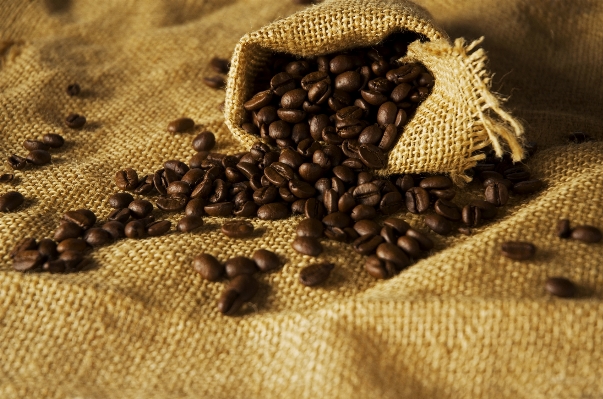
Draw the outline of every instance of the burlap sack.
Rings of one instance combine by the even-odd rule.
[[[603,117],[599,106],[603,102],[602,1],[554,2],[547,0],[421,0],[451,37],[478,38],[483,35],[494,78],[492,88],[509,96],[508,107],[526,126],[526,139],[537,141],[540,150],[527,165],[533,175],[546,181],[547,188],[534,196],[514,199],[495,222],[475,230],[473,236],[437,237],[436,252],[389,281],[375,281],[362,269],[362,259],[345,244],[330,242],[320,259],[337,263],[332,280],[324,287],[304,288],[297,281],[300,268],[314,261],[291,250],[295,221],[253,222],[264,233],[250,240],[228,240],[215,230],[222,220],[210,218],[199,232],[136,240],[122,240],[91,253],[88,271],[70,275],[22,274],[12,270],[8,252],[15,241],[30,234],[39,238],[51,236],[63,212],[88,206],[103,220],[111,210],[105,201],[116,189],[113,179],[116,170],[133,166],[141,175],[156,170],[166,159],[189,159],[193,134],[172,135],[166,132],[167,121],[186,114],[218,135],[218,150],[234,153],[244,148],[225,126],[220,106],[225,93],[205,87],[200,79],[213,73],[207,64],[213,56],[229,57],[242,35],[303,9],[287,1],[248,0],[166,1],[81,0],[32,2],[5,0],[0,6],[0,154],[23,153],[22,142],[52,130],[67,138],[66,148],[53,152],[53,164],[17,173],[17,182],[0,186],[0,193],[17,189],[28,199],[20,210],[0,216],[0,397],[5,398],[456,398],[603,398],[603,301],[603,246],[557,239],[552,232],[558,218],[603,227]],[[234,255],[249,255],[258,247],[272,249],[288,260],[283,269],[260,277],[261,291],[241,317],[221,317],[215,304],[225,284],[205,282],[191,270],[191,259],[203,250],[224,259]],[[509,239],[529,239],[539,248],[535,260],[517,263],[499,256],[500,243]],[[570,301],[551,297],[542,289],[545,278],[554,275],[566,276],[580,285],[580,296]],[[63,123],[64,116],[75,111],[88,117],[88,127],[81,131],[68,130]],[[575,145],[567,142],[567,133],[581,129],[598,141]],[[82,97],[67,97],[65,87],[76,80],[83,86]],[[426,231],[422,218],[401,213],[413,226]],[[176,222],[180,215],[156,215]],[[0,173],[11,171],[3,164]]]
[[[489,90],[490,77],[485,65],[487,61],[484,50],[476,49],[480,40],[467,45],[462,38],[451,44],[446,33],[434,23],[426,11],[412,2],[405,0],[329,0],[270,24],[241,38],[234,52],[228,82],[225,109],[225,121],[231,132],[249,149],[259,138],[246,132],[241,128],[246,112],[242,106],[253,94],[254,79],[272,53],[285,53],[301,57],[309,57],[376,45],[393,33],[407,31],[418,33],[429,40],[425,43],[417,41],[410,46],[403,62],[420,62],[432,72],[436,80],[432,93],[421,105],[401,134],[397,143],[390,153],[387,167],[379,174],[404,173],[449,173],[455,178],[464,177],[463,172],[475,165],[477,161],[484,158],[484,147],[491,145],[499,156],[503,155],[505,143],[515,162],[522,159],[524,153],[518,140],[523,133],[523,127],[517,120],[501,108],[499,99]]]

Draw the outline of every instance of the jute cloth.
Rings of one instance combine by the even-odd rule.
[[[468,43],[485,35],[493,90],[511,97],[505,106],[525,125],[526,139],[538,141],[540,151],[528,165],[533,175],[546,181],[547,189],[529,198],[514,198],[495,222],[480,228],[471,237],[436,237],[438,251],[389,281],[375,281],[362,269],[363,260],[346,245],[329,241],[321,258],[337,264],[329,284],[312,290],[297,283],[299,269],[313,261],[290,250],[296,219],[274,222],[252,221],[263,234],[249,240],[230,240],[215,230],[222,220],[207,218],[205,227],[192,234],[172,233],[164,237],[121,241],[93,252],[87,271],[71,275],[23,274],[12,271],[8,253],[14,242],[24,236],[50,237],[64,211],[88,206],[104,220],[110,211],[105,199],[116,190],[112,177],[119,168],[133,167],[141,174],[153,172],[167,159],[189,159],[193,134],[172,135],[166,132],[167,121],[186,115],[218,135],[218,150],[233,153],[244,148],[229,131],[218,108],[225,93],[207,88],[200,80],[211,73],[208,62],[214,55],[229,57],[241,36],[304,8],[285,1],[89,1],[85,0],[30,2],[7,0],[0,5],[1,68],[0,73],[0,156],[24,152],[20,143],[52,130],[68,139],[62,150],[53,152],[53,164],[16,173],[17,182],[0,186],[0,193],[16,188],[28,198],[21,210],[0,215],[0,396],[8,398],[194,398],[603,398],[603,245],[556,239],[552,231],[559,217],[603,227],[602,60],[600,26],[603,21],[603,3],[595,0],[572,2],[541,0],[427,0],[419,2],[452,38],[465,37]],[[233,255],[249,255],[259,247],[270,248],[288,260],[281,271],[259,276],[261,290],[242,316],[230,318],[217,313],[216,303],[225,283],[207,283],[189,266],[194,255],[207,251],[224,260]],[[499,243],[513,238],[533,241],[539,250],[532,261],[516,262],[499,256]],[[570,300],[551,298],[542,288],[545,278],[554,275],[566,276],[580,285],[580,297]],[[66,130],[62,121],[69,112],[83,113],[90,121],[82,131]],[[582,130],[600,141],[568,145],[568,132]],[[67,97],[65,87],[76,80],[84,88],[81,97]],[[426,231],[421,217],[402,214],[413,226]],[[468,194],[454,200],[462,205]]]

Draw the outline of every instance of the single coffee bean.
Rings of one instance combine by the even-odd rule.
[[[481,222],[482,216],[482,211],[480,208],[470,205],[466,205],[462,210],[462,217],[463,223],[470,227],[474,227],[478,226]]]
[[[456,196],[456,191],[453,189],[445,189],[441,190],[438,189],[434,190],[429,190],[429,194],[439,199],[450,201]]]
[[[368,234],[375,235],[379,235],[381,228],[378,223],[372,220],[361,220],[356,222],[353,227],[356,232],[361,236],[368,235]]]
[[[384,94],[374,90],[361,90],[361,95],[363,99],[371,105],[375,106],[379,106],[388,101],[388,97]]]
[[[385,225],[386,226],[383,226],[379,233],[386,243],[395,244],[396,244],[397,239],[398,237],[393,228],[389,226]]]
[[[352,210],[350,214],[351,218],[355,221],[359,221],[368,219],[371,220],[377,217],[377,213],[374,207],[367,205],[362,204],[355,206]]]
[[[85,209],[78,209],[80,210],[66,212],[62,217],[62,219],[68,222],[74,223],[83,229],[87,229],[93,226],[96,221],[96,217],[94,213],[89,210]]]
[[[222,74],[226,74],[229,72],[230,66],[230,61],[226,59],[218,57],[213,57],[210,61],[209,66],[216,72]]]
[[[181,232],[190,232],[195,230],[203,225],[203,220],[200,216],[191,215],[183,217],[179,220],[177,226],[177,230]]]
[[[404,101],[405,100],[412,89],[413,88],[411,84],[406,83],[402,83],[398,85],[391,91],[390,98],[396,103],[400,103]]]
[[[419,244],[420,248],[424,251],[428,251],[432,249],[433,249],[434,245],[433,241],[426,235],[419,231],[411,228],[406,233],[406,235],[415,239]]]
[[[87,243],[93,247],[103,246],[111,242],[113,238],[111,234],[105,230],[101,228],[94,227],[87,230],[84,235],[84,239]]]
[[[556,230],[556,236],[560,238],[569,238],[571,235],[572,231],[570,227],[570,223],[569,219],[562,219],[557,223]]]
[[[14,191],[10,191],[6,193],[1,195],[0,196],[0,212],[10,212],[15,210],[24,203],[24,199],[23,195],[18,192]]]
[[[258,268],[253,260],[242,256],[239,256],[228,259],[225,263],[226,276],[231,279],[237,276],[245,274],[249,275],[258,272]]]
[[[23,143],[23,147],[29,151],[40,150],[48,151],[49,147],[44,143],[42,141],[34,140],[25,140]]]
[[[139,221],[135,220],[126,224],[124,230],[125,236],[129,238],[136,239],[142,238],[146,236],[146,228],[144,224]]]
[[[178,181],[183,175],[189,171],[189,167],[184,163],[180,161],[176,160],[169,160],[164,163],[164,167],[168,184],[172,183],[173,181],[168,179],[172,177]],[[171,171],[175,172],[175,175],[168,175]]]
[[[358,142],[361,144],[379,144],[383,136],[383,131],[378,125],[374,124],[367,127],[361,132],[358,138]]]
[[[418,65],[408,64],[409,65],[404,65],[396,69],[392,69],[386,73],[386,78],[391,81],[397,84],[411,82],[417,78],[422,72],[422,69]]]
[[[171,222],[166,220],[161,220],[163,221],[156,221],[147,225],[146,227],[148,236],[154,237],[156,236],[160,236],[166,233],[170,230],[171,226]]]
[[[419,213],[417,214],[425,213],[429,209],[430,203],[429,193],[424,189],[420,187],[413,187],[406,191],[405,195],[406,199],[406,206],[408,210],[412,213]]]
[[[80,238],[69,238],[60,242],[57,247],[57,251],[60,253],[67,251],[71,251],[82,252],[87,251],[90,247],[88,243],[84,239]]]
[[[411,237],[407,236],[402,236],[397,239],[396,244],[401,249],[407,254],[411,257],[416,259],[422,257],[422,252],[418,241]]]
[[[129,191],[133,190],[138,186],[139,180],[136,171],[131,168],[126,168],[128,169],[122,170],[117,172],[115,176],[115,180],[117,187],[121,190],[125,190]]]
[[[131,211],[127,208],[117,208],[119,209],[115,209],[108,215],[107,220],[110,221],[118,221],[122,223],[126,223],[130,218],[131,214]]]
[[[382,137],[378,144],[378,148],[385,152],[390,151],[395,145],[397,140],[398,134],[398,123],[392,124],[385,125],[385,129],[384,129]],[[401,109],[399,112],[403,112]]]
[[[291,90],[295,89],[295,80],[288,73],[284,72],[280,72],[273,77],[270,82],[271,89],[275,94],[279,96],[283,96],[287,92]]]
[[[6,183],[10,182],[14,180],[14,175],[10,173],[7,173],[0,175],[0,183]]]
[[[167,188],[167,194],[170,196],[187,196],[190,194],[191,190],[190,186],[188,183],[180,181],[176,181],[171,183],[170,183]]]
[[[48,147],[55,148],[59,148],[63,146],[64,144],[64,140],[62,136],[58,134],[50,133],[48,133],[43,135],[42,140]]]
[[[323,251],[323,247],[318,239],[314,237],[303,236],[299,236],[295,238],[292,244],[293,249],[302,254],[312,256],[318,256]]]
[[[382,243],[377,247],[376,254],[381,260],[386,261],[392,262],[400,270],[405,268],[410,265],[410,260],[404,251],[398,247],[394,244],[386,243]]]
[[[582,225],[574,228],[571,233],[571,238],[587,243],[597,243],[601,241],[602,237],[601,230],[593,226],[587,225]]]
[[[313,183],[315,182],[323,176],[325,171],[318,165],[314,163],[305,163],[300,166],[298,173],[302,179],[308,182]]]
[[[494,205],[487,201],[479,200],[473,200],[469,205],[480,209],[482,213],[482,218],[485,219],[492,219],[496,216],[497,212],[497,209]]]
[[[44,257],[36,250],[24,250],[26,251],[21,251],[16,254],[13,260],[13,268],[17,271],[25,272],[28,271],[32,271],[39,268],[44,263]]]
[[[305,199],[301,199],[296,201],[291,204],[291,210],[293,214],[304,214],[305,210],[305,204],[307,200]]]
[[[37,250],[38,246],[38,245],[37,241],[33,238],[27,237],[29,238],[24,238],[16,242],[11,251],[9,254],[9,256],[11,259],[15,257],[16,254],[22,251],[33,250]]]
[[[297,236],[302,237],[308,237],[319,238],[323,236],[324,227],[321,221],[316,219],[310,218],[306,218],[300,222],[297,226],[296,231]]]
[[[185,195],[180,194],[178,195],[173,195],[169,197],[163,197],[157,200],[156,203],[157,208],[162,210],[171,212],[178,211],[185,209],[189,198]],[[130,206],[131,211],[133,206]]]
[[[335,77],[334,85],[336,89],[341,90],[348,92],[354,92],[358,90],[362,87],[363,82],[362,77],[359,72],[353,71],[348,71],[340,74]]]
[[[438,214],[426,215],[424,220],[426,225],[432,230],[437,233],[441,235],[447,235],[452,231],[453,227],[449,220]]]
[[[514,184],[512,189],[514,193],[519,194],[530,194],[536,192],[540,190],[544,187],[544,182],[540,180],[529,180],[525,181],[522,181]]]
[[[58,242],[64,241],[69,238],[77,238],[81,236],[83,232],[82,227],[75,223],[67,221],[63,221],[60,225],[55,232],[54,236],[54,240]]]
[[[349,215],[341,212],[335,212],[325,216],[322,220],[323,224],[327,227],[331,227],[331,228],[335,227],[343,229],[343,228],[351,226],[352,220]]]
[[[213,256],[209,254],[200,254],[195,257],[192,263],[194,270],[198,273],[205,279],[212,282],[219,281],[225,273],[225,267]]]
[[[185,208],[185,216],[191,216],[200,217],[205,215],[204,207],[208,204],[204,199],[200,198],[196,198],[191,200],[187,204]]]
[[[354,188],[352,193],[355,201],[360,204],[369,206],[373,207],[378,205],[381,201],[381,197],[378,186],[372,182],[362,184]]]
[[[545,284],[545,289],[551,294],[559,297],[566,298],[574,297],[577,291],[576,287],[573,282],[565,278],[561,277],[548,277]]]
[[[82,252],[78,251],[70,250],[66,250],[60,254],[59,259],[63,261],[65,265],[66,272],[70,272],[79,270],[82,266],[83,262],[83,256]]]
[[[501,248],[502,250],[502,255],[508,258],[516,260],[525,260],[529,259],[533,257],[536,251],[536,247],[532,243],[526,242],[516,242],[510,241],[502,244]]]
[[[145,217],[151,214],[153,207],[152,203],[146,200],[139,199],[132,201],[128,206],[129,211],[130,209],[131,215],[135,218],[140,219]]]
[[[379,245],[380,245],[385,241],[381,235],[365,234],[354,240],[352,244],[354,251],[362,255],[369,255],[374,253]]]
[[[448,189],[453,187],[453,183],[451,179],[446,176],[431,176],[424,179],[420,182],[420,187],[426,189]]]
[[[455,204],[451,202],[446,200],[438,199],[434,205],[435,210],[437,214],[446,218],[450,220],[456,221],[461,219],[461,213],[459,209]]]
[[[252,257],[253,260],[257,266],[258,269],[263,272],[268,272],[280,268],[282,265],[281,261],[275,253],[264,249],[260,249],[255,251]]]
[[[238,220],[236,221],[228,222],[222,225],[221,229],[222,233],[228,237],[233,238],[245,238],[249,237],[253,234],[254,230],[254,226],[250,222],[243,220]]]
[[[109,221],[105,223],[101,226],[102,229],[108,232],[111,236],[113,240],[117,240],[122,238],[126,236],[124,231],[125,227],[123,223],[119,221],[113,220],[115,221]]]
[[[84,126],[86,122],[86,118],[85,117],[75,113],[71,113],[66,117],[65,122],[68,127],[72,129],[80,129]]]
[[[341,212],[350,213],[357,204],[352,193],[345,193],[339,197],[338,204],[338,210]]]
[[[335,265],[331,263],[323,262],[324,263],[313,264],[305,267],[300,271],[299,280],[303,285],[311,287],[318,285],[325,282],[329,277]]]
[[[387,125],[394,124],[395,122],[396,116],[398,109],[395,103],[389,101],[382,104],[379,108],[377,114],[377,122],[379,126],[384,127]]]
[[[251,99],[244,103],[244,108],[248,111],[256,111],[270,104],[273,98],[273,94],[271,90],[267,90],[258,93],[254,95]]]
[[[66,93],[71,97],[79,95],[81,91],[81,89],[78,83],[72,83],[74,84],[69,84],[66,89]]]
[[[222,217],[231,216],[234,209],[234,205],[230,202],[222,202],[206,205],[204,208],[205,213],[210,216],[218,217]]]
[[[208,87],[216,89],[224,88],[225,84],[225,79],[221,76],[216,76],[218,75],[214,76],[209,76],[203,77],[203,81]]]
[[[486,187],[485,194],[486,200],[492,204],[499,207],[505,205],[508,201],[509,197],[507,188],[502,184],[498,182],[495,182]]]
[[[393,228],[396,234],[400,235],[404,235],[411,228],[409,224],[403,220],[401,219],[391,217],[383,221],[384,226],[389,226]]]
[[[365,265],[365,269],[369,275],[375,278],[380,279],[388,279],[396,275],[397,271],[396,266],[393,262],[387,261],[382,261],[377,255],[372,255],[366,258]]]
[[[392,214],[397,212],[404,206],[405,202],[402,196],[399,192],[396,191],[388,193],[383,196],[380,203],[379,208],[383,214],[387,215]]]
[[[167,128],[168,132],[173,133],[180,133],[192,130],[195,124],[191,118],[184,117],[180,118],[174,120],[169,123]]]
[[[54,260],[48,260],[42,265],[42,269],[52,274],[57,273],[64,273],[67,269],[66,263],[64,260],[60,259],[56,259]]]
[[[128,206],[134,199],[132,195],[128,193],[123,192],[119,192],[114,194],[109,197],[108,202],[109,206],[116,209],[127,208]]]
[[[26,158],[20,156],[15,154],[13,154],[8,158],[8,162],[11,167],[16,170],[20,170],[24,168],[27,164],[27,162]]]
[[[245,302],[247,302],[253,298],[257,292],[259,287],[257,282],[251,275],[246,274],[240,275],[232,279],[220,298],[218,304],[218,310],[225,315],[233,315],[242,307]]]
[[[375,146],[371,144],[361,144],[358,151],[359,158],[367,167],[375,169],[379,169],[384,168],[387,164],[387,159],[385,155],[382,150]]]

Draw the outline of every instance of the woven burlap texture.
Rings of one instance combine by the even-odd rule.
[[[110,211],[105,198],[117,191],[113,179],[116,170],[133,166],[141,175],[155,171],[168,159],[189,159],[193,134],[170,135],[166,130],[168,121],[186,115],[218,135],[218,150],[234,154],[245,147],[228,131],[219,107],[226,94],[203,85],[201,77],[213,74],[207,62],[214,56],[229,57],[242,36],[303,9],[287,1],[245,0],[43,1],[6,0],[0,8],[0,156],[24,152],[22,142],[53,130],[66,138],[67,146],[54,152],[52,165],[15,172],[17,181],[0,185],[0,193],[18,189],[27,199],[21,210],[0,215],[0,397],[5,398],[458,398],[603,398],[603,305],[603,246],[556,239],[553,233],[557,218],[603,227],[603,118],[599,108],[603,100],[602,49],[603,3],[593,0],[577,4],[534,0],[425,0],[420,2],[452,37],[466,37],[469,44],[483,35],[494,78],[492,88],[511,97],[506,105],[526,126],[526,139],[537,141],[541,151],[527,164],[533,176],[544,179],[548,188],[531,197],[513,199],[497,220],[476,230],[472,236],[438,237],[435,253],[389,281],[375,281],[364,272],[361,258],[345,244],[329,242],[319,259],[337,263],[329,284],[311,290],[297,283],[300,268],[314,261],[291,250],[296,218],[274,222],[252,221],[262,234],[248,240],[227,239],[216,229],[223,220],[209,217],[199,232],[138,240],[122,240],[91,253],[87,271],[68,275],[14,273],[8,253],[15,241],[26,236],[50,237],[63,212],[88,206],[104,221]],[[259,247],[271,249],[287,260],[282,270],[259,276],[261,291],[240,317],[222,317],[215,306],[225,283],[207,283],[191,269],[191,259],[204,250],[223,260],[234,255],[249,255]],[[500,243],[512,238],[534,241],[539,253],[532,261],[516,262],[499,256]],[[551,297],[542,289],[545,278],[554,275],[569,277],[580,286],[580,297],[571,301]],[[82,131],[67,130],[62,121],[69,112],[83,113],[90,122]],[[575,130],[584,130],[599,141],[569,145],[565,136]],[[67,97],[65,87],[76,80],[83,88],[81,97]],[[421,217],[401,213],[414,226],[427,232]],[[455,203],[465,204],[470,194],[460,194]],[[156,214],[176,222],[180,216]],[[470,196],[483,196],[477,188]],[[3,164],[0,173],[11,171]]]
[[[390,154],[387,167],[377,173],[385,175],[396,173],[449,173],[455,180],[468,179],[463,173],[484,157],[483,147],[491,145],[500,157],[507,148],[518,162],[524,155],[518,140],[523,134],[523,126],[500,106],[500,100],[489,89],[490,77],[485,67],[486,55],[482,49],[474,50],[480,41],[466,45],[462,39],[451,44],[446,33],[434,24],[431,17],[424,9],[409,1],[403,0],[328,0],[243,36],[235,48],[226,92],[225,121],[231,132],[249,149],[259,138],[244,131],[241,127],[246,115],[243,105],[253,94],[254,79],[272,53],[286,53],[300,57],[317,56],[356,48],[376,45],[393,33],[404,31],[416,32],[429,40],[426,44],[418,41],[411,46],[405,61],[423,63],[435,77],[436,82],[428,99],[421,104],[413,118],[405,127]]]

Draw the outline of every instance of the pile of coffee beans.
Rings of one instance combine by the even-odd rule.
[[[41,140],[28,139],[23,142],[23,147],[30,152],[24,157],[13,153],[8,159],[8,163],[13,169],[18,170],[24,169],[28,165],[39,166],[48,164],[51,160],[51,155],[49,150],[62,147],[64,143],[63,137],[54,133],[48,133],[43,135]]]

